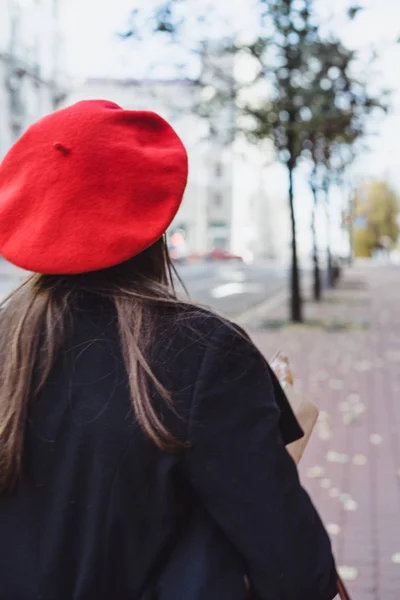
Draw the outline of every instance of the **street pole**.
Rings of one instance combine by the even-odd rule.
[[[354,258],[354,240],[353,231],[354,209],[354,203],[353,198],[354,192],[350,191],[349,195],[348,206],[349,215],[348,216],[348,225],[349,247],[349,251],[348,262],[350,266],[353,264]]]

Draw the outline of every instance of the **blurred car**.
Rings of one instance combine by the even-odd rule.
[[[188,256],[188,253],[186,249],[179,246],[177,247],[169,244],[168,248],[170,257],[174,262],[182,262],[186,260]]]
[[[206,255],[206,259],[208,260],[219,261],[230,261],[243,262],[243,258],[241,256],[235,255],[225,250],[218,249],[214,249]]]
[[[168,244],[168,249],[170,257],[174,262],[184,262],[188,258],[189,254],[188,248],[186,243],[174,244],[170,241]]]

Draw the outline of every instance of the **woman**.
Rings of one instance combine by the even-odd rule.
[[[187,156],[181,141],[167,123],[154,113],[127,111],[108,101],[85,101],[47,116],[29,129],[11,149],[0,166],[0,253],[9,261],[35,274],[6,300],[0,315],[0,597],[9,600],[243,600],[248,593],[263,600],[330,600],[336,595],[335,570],[328,537],[310,500],[301,487],[295,466],[283,445],[302,436],[286,400],[264,359],[243,332],[216,316],[177,299],[172,285],[171,268],[163,235],[179,209],[187,179]]]

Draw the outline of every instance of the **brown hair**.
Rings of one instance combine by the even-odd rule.
[[[153,407],[149,391],[150,383],[169,406],[173,408],[172,396],[158,380],[150,368],[149,357],[158,325],[157,312],[153,309],[161,303],[186,309],[192,309],[190,304],[178,299],[173,284],[173,269],[164,237],[148,250],[122,264],[100,271],[79,275],[33,275],[3,301],[0,316],[0,491],[11,491],[20,481],[23,474],[23,460],[28,404],[42,389],[50,373],[63,341],[74,301],[85,293],[95,293],[113,302],[116,309],[122,351],[128,375],[134,414],[143,431],[163,450],[171,451],[185,445],[176,439],[165,427]]]

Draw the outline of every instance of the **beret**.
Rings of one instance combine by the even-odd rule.
[[[110,101],[89,99],[52,113],[32,125],[11,148],[0,165],[0,254],[10,262],[26,270],[46,274],[75,274],[98,270],[116,265],[138,254],[153,244],[163,235],[175,216],[182,200],[187,181],[188,169],[187,153],[180,139],[170,125],[157,114],[146,111],[127,111]]]

